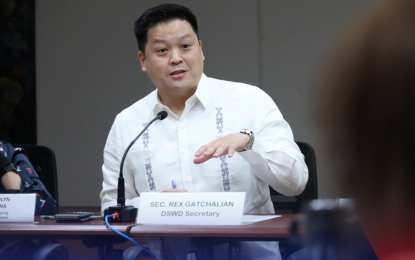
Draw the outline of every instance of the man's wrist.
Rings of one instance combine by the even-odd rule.
[[[239,151],[240,152],[249,151],[247,150],[252,150],[253,145],[254,143],[255,137],[253,132],[249,130],[245,129],[241,129],[240,132],[241,134],[245,134],[249,136],[249,140],[247,144],[243,150]]]

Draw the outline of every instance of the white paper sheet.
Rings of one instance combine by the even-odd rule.
[[[261,216],[255,215],[243,215],[242,220],[243,223],[252,223],[256,222],[263,221],[274,218],[281,217],[281,215],[259,215]]]
[[[140,204],[136,223],[141,224],[185,225],[241,225],[245,196],[245,192],[229,192],[189,193],[185,192],[169,193],[164,193],[144,192],[140,194]]]
[[[34,222],[34,217],[36,202],[36,196],[33,192],[32,194],[0,194],[0,222]]]

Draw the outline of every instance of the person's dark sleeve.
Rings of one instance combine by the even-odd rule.
[[[56,207],[56,202],[44,186],[34,168],[25,154],[24,149],[20,148],[15,148],[9,144],[1,141],[0,148],[1,146],[0,152],[5,152],[6,157],[13,163],[16,168],[17,172],[22,180],[20,188],[19,193],[36,193],[36,204],[35,215],[44,215],[55,214],[57,210]]]

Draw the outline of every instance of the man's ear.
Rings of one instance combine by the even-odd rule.
[[[145,61],[146,57],[145,59],[145,54],[143,52],[139,51],[138,54],[138,56],[141,66],[143,72],[146,72],[147,69],[146,68]]]
[[[203,59],[204,62],[205,58],[203,54],[202,47],[202,42],[203,41],[199,40],[199,45],[200,49]]]

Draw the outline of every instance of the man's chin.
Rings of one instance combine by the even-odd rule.
[[[186,84],[182,83],[184,84],[176,84],[172,86],[171,87],[170,89],[172,94],[181,95],[185,95],[189,93],[191,93],[193,95],[196,89],[196,87],[192,87],[190,84]]]

